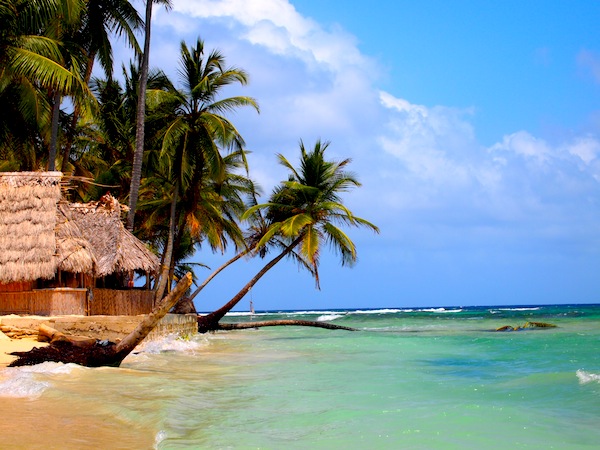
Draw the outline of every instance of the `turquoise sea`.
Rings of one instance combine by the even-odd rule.
[[[93,369],[49,363],[27,368],[9,368],[0,370],[0,401],[3,409],[0,424],[0,448],[49,449],[402,449],[500,449],[513,448],[596,449],[600,447],[600,305],[557,305],[553,306],[406,308],[256,313],[240,313],[228,316],[227,321],[240,321],[293,318],[325,321],[358,328],[359,332],[335,331],[314,328],[282,327],[221,333],[184,340],[166,339],[146,344],[139,353],[128,356],[122,367]],[[512,332],[492,332],[503,325],[521,325],[528,321],[551,322],[558,327]]]

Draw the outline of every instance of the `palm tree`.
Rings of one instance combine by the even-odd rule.
[[[84,59],[83,80],[87,85],[90,81],[95,59],[99,60],[108,80],[112,80],[113,70],[113,62],[112,45],[110,39],[112,33],[118,36],[125,36],[128,43],[138,55],[140,51],[134,31],[142,26],[143,22],[137,11],[128,0],[87,0],[81,21],[81,25],[71,38],[80,45],[84,53]],[[61,171],[66,171],[73,143],[76,126],[82,112],[81,104],[76,101],[66,141],[63,151]]]
[[[342,202],[340,195],[360,185],[353,174],[344,169],[351,162],[348,158],[340,162],[328,161],[324,158],[324,153],[329,144],[318,141],[310,152],[300,142],[300,166],[297,170],[283,155],[278,155],[280,163],[290,171],[289,179],[274,190],[268,203],[253,206],[246,211],[243,218],[249,217],[258,210],[265,210],[269,228],[257,245],[257,250],[266,245],[276,236],[288,242],[281,252],[261,269],[231,300],[217,310],[198,319],[200,333],[220,329],[219,322],[247,293],[266,273],[282,259],[296,251],[314,275],[318,286],[319,280],[318,275],[319,255],[323,243],[329,244],[341,257],[342,265],[353,265],[357,258],[356,248],[353,242],[337,225],[361,226],[379,232],[377,227],[364,219],[355,216]]]
[[[134,227],[134,221],[139,194],[139,190],[141,179],[141,173],[144,150],[145,128],[146,92],[149,67],[149,58],[151,35],[151,29],[152,7],[154,3],[158,4],[162,4],[169,9],[171,6],[171,0],[146,0],[145,19],[145,30],[144,47],[140,62],[140,76],[138,86],[138,99],[136,121],[136,135],[135,140],[136,144],[133,162],[132,175],[130,187],[129,210],[127,218],[127,227],[131,232]]]
[[[72,91],[77,85],[81,85],[81,80],[70,71],[60,64],[62,58],[61,43],[58,39],[41,34],[59,14],[64,17],[67,12],[69,20],[75,20],[82,6],[82,0],[9,0],[0,2],[0,89],[4,88],[9,82],[23,77],[28,80],[39,84],[42,88]]]
[[[126,202],[129,191],[131,174],[131,164],[135,148],[134,144],[137,96],[138,73],[135,64],[130,63],[129,67],[122,66],[122,83],[114,79],[105,79],[91,78],[90,87],[100,104],[93,121],[80,121],[73,137],[74,148],[72,162],[74,175],[90,178],[95,181],[95,185],[86,184],[77,193],[82,201],[96,200],[106,192],[107,186],[111,186],[111,193],[122,202]],[[153,71],[149,74],[148,85],[154,89],[173,89],[172,85],[165,74],[160,71]]]
[[[241,215],[243,202],[237,197],[242,190],[252,191],[253,187],[243,176],[233,176],[231,168],[242,166],[247,169],[243,139],[231,121],[221,114],[249,105],[259,111],[256,101],[250,97],[238,96],[221,99],[220,95],[223,88],[233,83],[247,84],[247,75],[243,70],[233,67],[226,67],[224,57],[217,51],[210,52],[205,59],[204,42],[198,38],[195,47],[188,48],[185,42],[181,42],[181,60],[180,75],[184,86],[183,91],[171,90],[154,90],[147,93],[153,110],[163,114],[168,121],[162,137],[161,157],[170,174],[172,190],[169,194],[171,200],[168,239],[165,247],[163,272],[156,296],[161,296],[168,281],[167,274],[171,268],[173,248],[177,239],[183,235],[183,226],[189,226],[192,233],[206,237],[213,248],[224,250],[227,236],[235,242],[242,242],[241,232],[234,221],[235,217]],[[176,215],[180,200],[184,206],[182,215]],[[231,153],[225,157],[221,153],[223,149],[231,149]]]
[[[50,127],[52,105],[47,94],[56,91],[71,93],[87,93],[87,88],[77,73],[67,68],[65,64],[65,48],[58,35],[52,32],[59,20],[68,27],[76,23],[83,5],[82,0],[11,0],[0,2],[0,97],[3,105],[8,106],[9,111],[3,111],[10,119],[0,130],[0,139],[6,152],[13,153],[23,149],[29,156],[25,166],[31,169],[38,168],[38,162],[34,161],[33,155],[42,142],[51,140],[47,131]]]

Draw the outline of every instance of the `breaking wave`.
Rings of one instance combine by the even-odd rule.
[[[339,314],[325,314],[327,315],[322,315],[317,318],[316,321],[321,322],[323,322],[332,321],[341,317],[343,317],[343,315]]]
[[[192,352],[204,346],[206,342],[197,338],[191,339],[185,339],[181,338],[176,334],[171,334],[160,338],[143,343],[135,349],[136,351],[151,354],[156,354],[169,351],[176,352]]]
[[[585,370],[577,370],[576,375],[579,380],[580,385],[581,384],[586,384],[592,382],[599,382],[600,384],[600,374],[596,374],[584,371]]]
[[[86,370],[75,364],[67,364],[51,362],[46,362],[32,366],[28,366],[12,368],[6,368],[0,372],[0,397],[23,398],[38,398],[51,384],[48,379],[44,380],[39,379],[39,374],[52,375],[70,374],[75,370]]]

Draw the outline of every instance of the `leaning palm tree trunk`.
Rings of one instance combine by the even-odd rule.
[[[222,271],[230,265],[252,251],[253,249],[247,248],[233,257],[222,265],[216,269],[206,278],[202,284],[198,286],[196,290],[190,295],[189,300],[193,300],[206,286],[213,279]]]
[[[223,270],[230,265],[252,251],[253,249],[247,248],[233,257],[215,270],[206,278],[202,284],[198,286],[196,290],[187,298],[182,298],[174,308],[173,312],[178,314],[197,313],[192,300],[202,291],[211,280]]]
[[[188,289],[192,282],[191,274],[187,273],[180,281],[172,292],[167,296],[154,308],[152,312],[143,319],[137,327],[118,344],[112,342],[95,340],[82,341],[71,339],[59,333],[56,340],[46,347],[37,347],[27,352],[14,352],[10,354],[19,357],[9,365],[12,367],[38,364],[49,361],[67,363],[73,363],[89,367],[111,366],[118,367],[129,353],[151,332],[170,309]],[[46,330],[46,334],[53,334],[51,330]]]
[[[186,292],[192,284],[192,274],[188,272],[178,283],[171,293],[165,297],[141,323],[132,332],[116,345],[116,351],[120,354],[124,352],[128,354],[150,333],[159,322]]]
[[[303,236],[300,235],[276,257],[269,262],[227,303],[217,310],[212,312],[205,316],[198,316],[198,332],[205,333],[211,331],[215,331],[219,329],[219,322],[232,308],[236,306],[255,284],[273,267],[282,259],[293,251],[293,250],[302,240]]]

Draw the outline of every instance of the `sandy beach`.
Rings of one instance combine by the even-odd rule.
[[[17,351],[29,351],[34,347],[45,346],[49,344],[40,342],[32,338],[14,339],[10,339],[0,332],[0,368],[6,367],[17,357],[9,355],[9,353]]]

